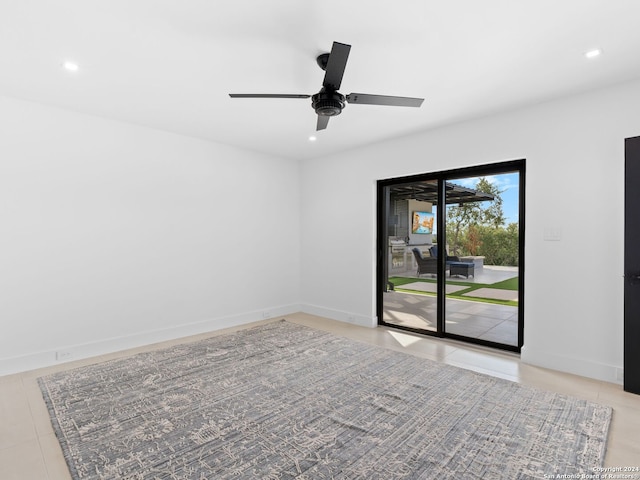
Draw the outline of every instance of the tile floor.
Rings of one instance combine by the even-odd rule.
[[[605,466],[640,466],[640,396],[624,392],[621,386],[523,364],[517,355],[510,354],[438,339],[427,338],[387,328],[366,328],[301,313],[287,316],[288,320],[361,341],[400,351],[544,389],[572,395],[612,406],[614,411]],[[70,477],[59,446],[51,427],[46,409],[36,382],[37,376],[166,346],[228,332],[228,329],[209,334],[145,347],[8,376],[0,377],[0,480],[68,480]]]
[[[518,336],[517,307],[486,304],[471,301],[467,302],[455,299],[447,299],[446,310],[447,310],[446,327],[448,332],[459,335],[508,345],[517,346]],[[436,331],[436,298],[425,295],[414,295],[402,292],[389,291],[384,294],[383,301],[384,321],[390,324],[432,331]],[[518,267],[485,266],[476,270],[476,277],[446,277],[446,292],[450,293],[463,288],[456,282],[465,282],[491,284],[518,276]],[[434,292],[437,285],[430,283],[415,283],[413,289]],[[407,271],[391,275],[412,278],[417,276],[415,270],[410,267]],[[489,290],[493,293],[497,292],[508,295],[505,299],[517,300],[518,292]],[[420,278],[436,279],[436,276],[424,275]]]
[[[518,316],[517,307],[446,298],[446,331],[450,333],[514,346],[518,345]],[[435,296],[424,295],[393,291],[386,291],[383,296],[383,318],[385,322],[395,325],[425,330],[436,331],[437,306]]]

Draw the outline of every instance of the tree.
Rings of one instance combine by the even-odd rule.
[[[486,265],[498,265],[519,266],[519,232],[518,223],[510,223],[506,228],[502,227],[498,228],[486,227],[480,227],[480,235],[482,239],[482,246],[479,251],[479,254],[485,257],[484,261]]]
[[[504,225],[505,219],[502,207],[503,202],[501,196],[504,191],[500,191],[497,187],[482,176],[474,187],[477,191],[494,195],[494,201],[476,202],[470,202],[457,205],[447,206],[447,238],[453,255],[459,255],[463,242],[463,237],[467,235],[467,244],[468,250],[478,251],[482,242],[472,228],[480,226],[486,227],[499,228]]]
[[[479,255],[478,252],[482,244],[482,239],[481,234],[479,228],[475,225],[472,224],[468,226],[466,237],[465,235],[464,247],[469,254],[473,256]]]

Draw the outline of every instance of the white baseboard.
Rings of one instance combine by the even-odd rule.
[[[304,304],[300,307],[302,312],[335,320],[353,324],[365,327],[373,328],[377,326],[377,317],[371,317],[333,309],[312,305]]]
[[[272,307],[258,311],[246,312],[241,314],[191,323],[157,330],[146,331],[131,335],[111,338],[83,344],[58,346],[47,351],[35,352],[19,356],[0,359],[0,376],[13,374],[107,354],[161,342],[243,325],[254,322],[300,312],[306,313],[374,329],[377,325],[377,318],[308,304],[293,304],[284,306]],[[622,385],[622,367],[597,363],[581,358],[576,358],[523,346],[521,353],[521,360],[526,363]],[[56,358],[56,352],[68,352],[67,358],[61,360]]]
[[[25,355],[0,359],[0,376],[7,375],[89,358],[134,348],[161,342],[243,325],[262,320],[283,316],[301,311],[302,307],[298,304],[266,308],[259,311],[247,312],[236,315],[190,323],[162,329],[146,331],[131,335],[106,339],[84,344],[56,346],[50,350],[30,353]],[[64,359],[57,358],[58,352],[64,352]]]
[[[594,362],[587,359],[566,356],[551,352],[530,348],[525,345],[521,350],[521,359],[524,363],[595,379],[617,384],[623,384],[622,367]]]

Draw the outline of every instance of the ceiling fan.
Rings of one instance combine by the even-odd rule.
[[[322,54],[317,57],[317,64],[325,71],[325,75],[321,90],[314,95],[302,94],[228,94],[233,98],[312,98],[312,107],[318,115],[316,131],[322,130],[327,128],[330,117],[339,115],[345,106],[345,101],[351,104],[361,104],[415,107],[420,107],[424,99],[420,98],[377,95],[358,93],[352,93],[345,96],[338,92],[341,84],[351,46],[343,43],[333,42],[331,52]]]

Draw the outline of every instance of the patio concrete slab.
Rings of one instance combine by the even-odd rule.
[[[460,300],[447,298],[446,330],[450,332],[474,338],[480,338],[495,341],[509,345],[517,345],[517,307],[476,302],[472,300]],[[386,291],[383,297],[383,318],[385,322],[395,325],[434,331],[436,330],[437,307],[437,298],[433,296],[393,291]]]
[[[405,289],[417,291],[426,292],[436,293],[437,289],[437,284],[428,282],[415,282],[407,284],[396,287],[400,289]],[[469,288],[468,286],[463,286],[450,284],[446,284],[446,294],[455,292]]]
[[[485,288],[481,288],[471,292],[467,294],[463,294],[463,296],[470,296],[482,298],[486,298],[499,300],[503,300],[518,301],[518,291],[510,290],[497,289]]]

